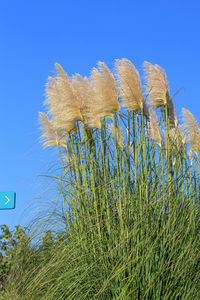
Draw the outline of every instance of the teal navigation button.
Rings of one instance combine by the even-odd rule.
[[[0,210],[10,209],[14,209],[15,207],[16,193],[11,191],[9,192],[0,192]]]

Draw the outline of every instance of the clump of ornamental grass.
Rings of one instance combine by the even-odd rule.
[[[46,103],[48,108],[46,114],[40,113],[43,147],[53,147],[58,149],[61,171],[57,179],[58,193],[63,202],[63,221],[66,227],[65,238],[50,249],[48,259],[39,261],[31,268],[29,262],[33,257],[26,257],[26,269],[23,264],[14,264],[7,287],[7,297],[12,294],[18,295],[19,299],[192,299],[199,299],[200,278],[199,229],[200,198],[199,179],[199,161],[200,139],[199,126],[190,112],[183,108],[183,125],[178,122],[173,101],[170,96],[169,85],[166,74],[161,67],[148,62],[144,63],[145,94],[143,94],[140,76],[134,65],[127,59],[116,60],[114,75],[102,61],[93,69],[89,78],[76,74],[70,78],[57,63],[55,77],[48,78]]]

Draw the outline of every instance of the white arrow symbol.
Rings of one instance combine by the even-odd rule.
[[[5,203],[6,206],[10,200],[7,195],[6,197],[5,195],[5,197],[7,200]]]

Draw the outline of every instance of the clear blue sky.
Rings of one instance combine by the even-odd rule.
[[[48,164],[54,157],[47,151],[43,151],[38,141],[39,136],[38,123],[38,111],[43,111],[44,89],[46,80],[54,68],[54,63],[57,62],[61,64],[69,75],[77,72],[83,75],[89,75],[91,68],[95,66],[98,61],[103,61],[112,69],[115,58],[129,58],[141,72],[143,60],[162,66],[167,73],[172,95],[181,87],[185,86],[185,92],[178,95],[175,99],[176,108],[179,117],[181,112],[181,107],[188,108],[200,122],[200,98],[199,94],[200,80],[200,0],[193,1],[177,0],[154,1],[146,0],[100,1],[34,0],[1,1],[0,4],[0,140],[0,191],[14,190],[17,194],[17,205],[15,210],[5,211],[0,211],[0,224],[4,223],[12,227],[18,224],[24,225],[27,221],[26,214],[23,214],[25,208],[35,201],[42,188],[36,176],[44,173]]]

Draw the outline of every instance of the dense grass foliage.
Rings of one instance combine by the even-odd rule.
[[[178,125],[174,105],[170,96],[166,75],[161,67],[145,62],[145,73],[147,102],[143,96],[139,76],[132,63],[125,59],[116,61],[116,72],[117,82],[104,64],[99,62],[99,70],[93,69],[90,80],[77,75],[70,79],[58,64],[55,78],[49,78],[47,89],[48,115],[40,114],[43,131],[44,145],[57,147],[62,171],[57,178],[58,193],[62,196],[64,212],[64,223],[66,227],[61,238],[52,239],[52,243],[47,244],[42,256],[36,259],[35,253],[26,255],[23,249],[17,253],[6,289],[6,299],[151,299],[199,299],[200,281],[200,214],[199,155],[200,137],[198,125],[189,111],[183,109],[184,121],[183,126]]]

